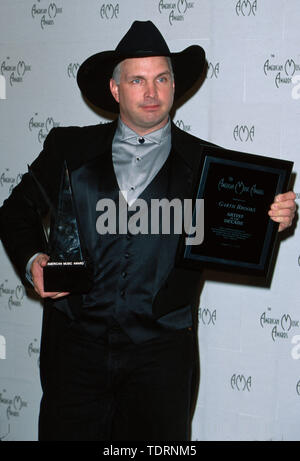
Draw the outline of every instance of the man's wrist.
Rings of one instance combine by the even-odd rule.
[[[32,279],[31,268],[32,263],[37,256],[42,253],[39,252],[35,254],[28,260],[26,267],[25,275],[28,281],[33,285],[35,285],[34,284]]]

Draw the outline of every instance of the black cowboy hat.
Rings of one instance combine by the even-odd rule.
[[[119,113],[119,106],[111,94],[109,86],[109,81],[116,65],[125,59],[130,58],[158,56],[166,56],[171,58],[175,81],[175,92],[174,99],[177,100],[187,91],[191,88],[201,75],[205,65],[205,52],[199,45],[193,45],[180,52],[175,53],[171,53],[161,33],[151,21],[135,21],[129,30],[121,40],[114,51],[105,51],[93,55],[83,62],[78,70],[77,77],[77,83],[83,95],[94,105],[104,110],[115,113]]]

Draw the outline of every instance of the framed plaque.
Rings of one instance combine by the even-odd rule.
[[[204,146],[197,184],[194,192],[191,229],[194,229],[199,209],[196,205],[197,201],[202,203],[203,207],[202,211],[203,241],[197,244],[188,244],[186,236],[182,237],[177,255],[177,265],[197,270],[205,268],[210,268],[233,271],[267,277],[270,266],[278,232],[278,224],[269,218],[268,211],[276,195],[287,190],[294,162],[257,155],[228,150],[211,146]]]

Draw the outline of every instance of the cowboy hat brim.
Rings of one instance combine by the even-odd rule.
[[[109,88],[109,82],[112,76],[113,71],[116,65],[125,59],[136,57],[146,57],[155,56],[157,55],[149,52],[145,53],[138,53],[126,55],[121,55],[115,51],[107,51],[93,55],[89,58],[79,67],[77,75],[77,83],[83,95],[94,105],[108,112],[119,113],[119,105],[114,99]],[[175,53],[170,53],[169,57],[171,58],[173,68],[175,83],[175,91],[174,100],[176,101],[186,93],[196,82],[200,77],[203,71],[205,64],[205,52],[200,46],[192,45],[181,52]]]

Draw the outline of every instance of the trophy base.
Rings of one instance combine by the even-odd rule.
[[[44,284],[44,292],[59,292],[82,293],[86,293],[90,290],[92,285],[91,272],[84,261],[74,262],[53,262],[49,261],[43,270]]]

